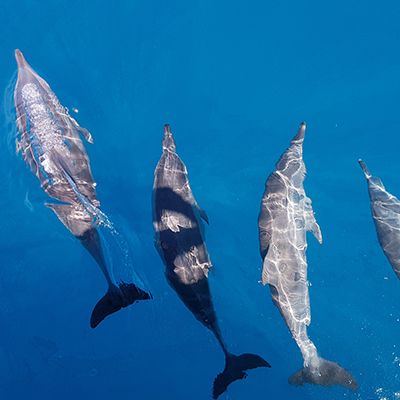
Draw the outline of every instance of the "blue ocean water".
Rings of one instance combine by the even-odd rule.
[[[154,168],[161,153],[163,123],[171,123],[180,155],[188,167],[193,193],[210,218],[206,239],[214,267],[209,279],[223,334],[233,353],[254,352],[264,357],[274,368],[250,371],[248,379],[233,384],[222,398],[230,399],[363,400],[400,399],[400,285],[378,244],[369,209],[366,182],[356,161],[361,156],[391,192],[400,196],[399,36],[400,5],[396,1],[376,2],[339,1],[330,4],[316,1],[190,1],[20,1],[2,0],[0,18],[0,86],[4,92],[0,116],[1,136],[0,313],[0,399],[110,399],[127,398],[210,399],[212,381],[224,366],[223,355],[211,334],[190,314],[164,280],[164,267],[153,245],[151,195]],[[111,217],[126,240],[132,262],[121,261],[114,269],[123,276],[138,274],[155,298],[115,313],[94,330],[89,327],[90,312],[107,287],[94,261],[44,204],[46,199],[37,181],[14,151],[15,116],[12,106],[12,91],[17,77],[13,49],[20,48],[34,69],[47,81],[65,106],[80,110],[74,117],[93,133],[95,144],[87,147],[103,210]],[[257,217],[265,180],[303,119],[308,125],[304,154],[308,174],[305,184],[325,240],[321,247],[310,235],[308,253],[312,322],[309,331],[322,356],[340,363],[354,374],[361,387],[354,393],[340,387],[290,386],[286,378],[302,366],[302,358],[266,288],[259,284],[262,263],[258,251]]]

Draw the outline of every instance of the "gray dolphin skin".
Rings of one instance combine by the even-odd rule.
[[[137,300],[149,299],[150,295],[131,283],[116,283],[106,263],[97,226],[110,224],[107,218],[100,210],[100,204],[96,196],[96,185],[91,172],[89,160],[80,136],[81,133],[89,143],[93,142],[91,134],[85,129],[80,127],[61,104],[45,80],[36,73],[26,61],[21,51],[17,49],[15,55],[18,66],[18,77],[14,93],[14,97],[19,135],[17,142],[17,151],[22,153],[22,157],[39,180],[42,188],[56,203],[46,205],[53,210],[59,219],[65,226],[82,244],[94,258],[104,275],[108,285],[108,291],[96,305],[91,316],[90,324],[93,329],[107,316],[133,303]]]
[[[245,370],[261,367],[271,367],[268,363],[259,356],[251,354],[234,355],[229,352],[222,338],[213,304],[208,281],[208,272],[211,267],[211,263],[204,239],[204,227],[202,219],[208,223],[208,219],[205,213],[198,205],[191,190],[186,167],[176,152],[176,146],[169,125],[165,125],[162,147],[162,155],[155,170],[153,193],[153,221],[156,237],[156,246],[165,265],[165,274],[168,282],[178,295],[187,308],[192,312],[196,319],[212,332],[220,345],[225,356],[225,370],[215,378],[213,389],[214,400],[225,391],[230,383],[247,376]]]
[[[360,159],[359,163],[363,171],[368,184],[368,190],[370,199],[372,215],[374,221],[379,242],[396,275],[400,280],[400,201],[386,190],[380,178],[372,176],[367,167],[364,161]]]
[[[269,286],[274,304],[278,308],[303,356],[304,367],[288,379],[291,384],[300,385],[307,383],[322,385],[341,385],[353,390],[357,388],[357,383],[350,373],[335,363],[319,357],[316,347],[308,337],[307,330],[311,320],[306,253],[307,246],[306,235],[307,231],[311,231],[319,243],[323,242],[320,228],[315,219],[311,201],[306,195],[303,185],[306,171],[302,155],[306,124],[302,123],[295,137],[276,165],[276,170],[267,178],[258,221],[259,231],[260,252],[263,260],[262,283]]]

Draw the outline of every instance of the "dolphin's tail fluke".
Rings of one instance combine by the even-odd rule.
[[[354,390],[358,389],[358,385],[351,373],[340,366],[336,363],[320,358],[319,357],[315,363],[314,361],[312,366],[308,366],[298,371],[289,378],[289,383],[295,385],[302,385],[306,383],[327,386],[339,385]]]
[[[247,377],[246,370],[250,369],[254,369],[260,367],[271,367],[269,363],[259,356],[252,354],[243,354],[238,356],[228,353],[227,354],[225,364],[225,368],[222,373],[218,374],[218,375],[214,381],[213,390],[213,399],[217,399],[227,388],[231,383],[237,380],[242,379]]]
[[[91,328],[95,328],[108,316],[134,303],[139,300],[146,300],[152,298],[151,294],[144,291],[131,282],[130,284],[122,283],[118,286],[114,285],[110,287],[106,294],[98,302],[93,310],[90,321]]]

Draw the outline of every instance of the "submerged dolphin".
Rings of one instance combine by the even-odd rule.
[[[153,190],[153,223],[156,235],[156,246],[165,265],[165,272],[168,282],[176,292],[184,304],[205,327],[211,330],[219,343],[225,355],[225,370],[215,378],[213,389],[214,400],[227,389],[228,385],[236,380],[246,377],[245,370],[261,367],[270,367],[268,363],[259,356],[251,354],[245,354],[238,356],[229,353],[223,341],[212,301],[208,280],[208,272],[211,267],[211,263],[204,240],[202,219],[208,223],[208,219],[205,213],[198,205],[191,190],[186,167],[176,152],[176,146],[170,128],[166,125],[162,144],[163,152],[156,168]]]
[[[269,285],[273,301],[281,313],[293,337],[300,349],[304,360],[304,367],[288,379],[291,384],[301,385],[305,383],[310,383],[322,385],[334,385],[338,384],[353,389],[357,388],[357,383],[349,372],[342,368],[337,364],[319,357],[315,345],[308,337],[307,328],[311,320],[307,272],[306,250],[307,246],[306,232],[311,231],[319,242],[322,243],[321,231],[315,219],[310,199],[306,196],[303,185],[306,171],[302,156],[302,149],[306,125],[302,123],[297,134],[293,139],[289,148],[285,151],[276,165],[276,170],[267,178],[258,221],[259,231],[260,250],[263,261],[262,284]]]
[[[364,161],[359,160],[360,165],[368,182],[368,188],[371,205],[371,210],[377,233],[379,242],[396,275],[400,280],[400,201],[386,190],[380,178],[371,175]]]
[[[90,324],[94,328],[107,316],[139,300],[148,299],[150,295],[131,283],[116,283],[106,264],[98,231],[95,227],[106,222],[107,218],[99,209],[100,204],[96,196],[96,184],[92,176],[88,157],[79,134],[82,134],[89,143],[93,142],[91,134],[85,129],[80,127],[61,104],[47,83],[29,65],[20,50],[16,50],[15,55],[18,66],[18,77],[14,93],[14,97],[19,135],[17,142],[17,151],[21,152],[24,160],[39,180],[44,191],[59,203],[45,205],[53,210],[59,219],[93,256],[103,273],[108,284],[108,292],[96,305],[91,316]]]

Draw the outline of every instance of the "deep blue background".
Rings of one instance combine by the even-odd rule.
[[[356,159],[362,156],[391,192],[400,195],[400,50],[399,1],[222,1],[80,1],[2,0],[0,15],[0,86],[4,91],[4,106],[0,116],[1,135],[0,166],[1,175],[0,275],[0,399],[155,399],[209,399],[212,380],[223,368],[223,356],[212,336],[192,317],[165,282],[162,263],[153,247],[151,216],[151,192],[154,168],[160,155],[163,123],[171,123],[180,155],[187,164],[196,199],[209,215],[208,246],[215,267],[209,277],[223,333],[233,353],[254,352],[264,356],[274,368],[251,371],[247,380],[232,385],[225,399],[278,399],[315,400],[400,398],[400,284],[378,245],[369,209],[366,184]],[[64,106],[79,108],[78,121],[92,132],[96,143],[88,148],[103,210],[117,222],[131,245],[135,266],[156,298],[152,302],[140,303],[111,317],[94,331],[87,326],[91,309],[105,290],[105,283],[95,263],[43,204],[45,199],[35,178],[14,153],[12,95],[16,68],[13,51],[18,46],[30,63],[49,83]],[[322,247],[309,235],[309,277],[313,320],[309,332],[323,357],[336,361],[353,372],[361,386],[355,395],[341,388],[290,387],[286,378],[301,366],[301,356],[271,299],[269,290],[259,285],[261,261],[258,253],[257,216],[265,180],[303,119],[308,125],[304,156],[309,173],[305,184],[325,239]]]

